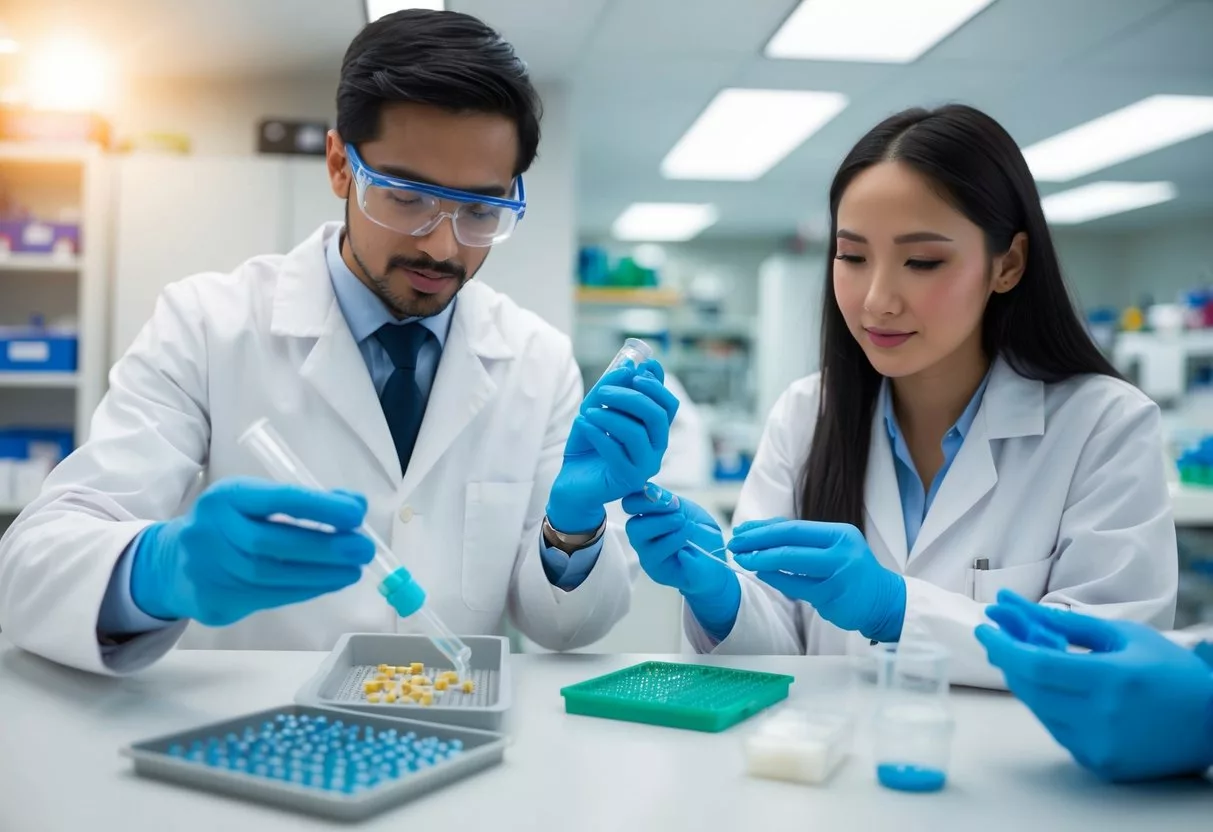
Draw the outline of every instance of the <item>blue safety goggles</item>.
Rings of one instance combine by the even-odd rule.
[[[413,236],[424,236],[433,232],[444,218],[450,218],[456,239],[463,245],[474,247],[488,247],[507,239],[525,214],[526,206],[525,187],[521,175],[516,178],[515,199],[495,197],[393,177],[376,171],[365,164],[352,144],[347,143],[345,147],[354,177],[358,205],[364,214],[375,223],[390,230]],[[445,203],[456,203],[454,210],[448,211],[441,206]]]

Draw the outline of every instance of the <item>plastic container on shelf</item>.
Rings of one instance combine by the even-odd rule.
[[[78,334],[74,329],[46,326],[40,316],[34,316],[27,325],[15,327],[11,326],[0,327],[0,372],[75,372],[78,362]]]

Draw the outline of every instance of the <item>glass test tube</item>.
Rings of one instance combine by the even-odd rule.
[[[247,449],[262,463],[273,478],[283,483],[292,483],[318,490],[325,490],[267,419],[263,418],[254,423],[239,439],[239,444]],[[437,649],[453,664],[461,679],[469,678],[470,648],[428,607],[420,605],[403,617],[415,617]],[[380,591],[391,604],[395,590],[412,590],[411,599],[425,596],[401,566],[388,546],[365,522],[357,530],[373,541],[375,552],[371,565],[381,580]]]

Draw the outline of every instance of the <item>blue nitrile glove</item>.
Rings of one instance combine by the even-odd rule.
[[[642,490],[646,482],[658,473],[669,441],[670,426],[678,408],[678,399],[664,387],[664,372],[658,361],[648,360],[638,367],[624,366],[607,373],[588,393],[572,426],[565,448],[563,465],[552,486],[547,507],[547,518],[555,529],[570,534],[592,532],[600,526],[605,516],[605,505]]]
[[[844,630],[857,631],[870,639],[883,642],[896,642],[900,637],[906,606],[906,589],[903,577],[879,564],[859,530],[850,524],[778,519],[748,522],[737,527],[729,544],[738,566],[756,572],[756,577],[788,596],[809,603],[823,618]]]
[[[1002,670],[1010,691],[1022,701],[1078,763],[1107,781],[1130,782],[1201,773],[1213,764],[1213,670],[1193,652],[1174,643],[1155,630],[1137,623],[1105,620],[1034,604],[1005,589],[987,613],[999,626],[981,625],[975,631],[992,664]],[[1071,652],[1020,640],[1020,634],[1046,628],[1062,640],[1091,652]]]
[[[678,589],[705,631],[719,642],[727,637],[735,622],[740,605],[741,591],[737,576],[722,562],[724,543],[720,528],[709,513],[695,503],[650,484],[644,492],[629,495],[622,500],[622,509],[632,517],[626,522],[626,532],[644,570],[654,582]],[[714,556],[706,555],[687,544],[694,543]]]
[[[357,583],[363,567],[374,557],[374,544],[356,529],[363,521],[367,506],[363,497],[347,492],[321,492],[249,478],[218,481],[201,495],[188,515],[149,526],[137,540],[131,571],[131,595],[136,605],[148,615],[163,619],[192,619],[209,626],[226,626],[256,611],[296,603]],[[333,531],[307,528],[267,519],[274,514],[332,527]]]

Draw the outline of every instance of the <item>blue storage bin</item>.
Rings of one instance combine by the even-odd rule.
[[[78,337],[73,333],[46,329],[23,327],[0,327],[0,372],[73,372],[77,369]]]
[[[72,431],[67,429],[16,427],[0,429],[0,459],[26,460],[36,456],[52,456],[58,461],[69,455],[74,449],[74,439]]]

